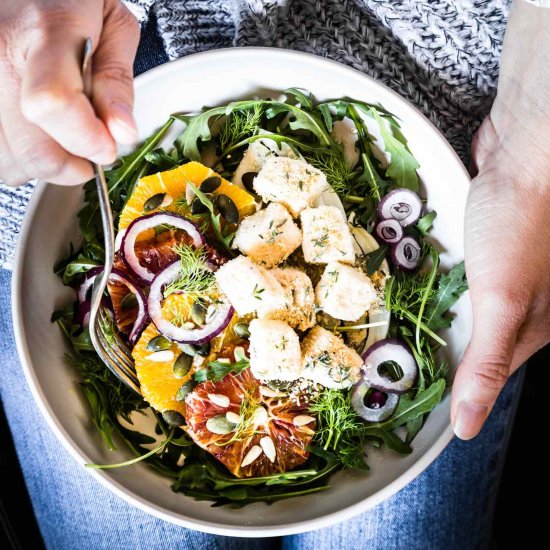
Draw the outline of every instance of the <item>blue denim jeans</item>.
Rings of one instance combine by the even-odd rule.
[[[338,548],[401,550],[468,550],[481,547],[487,542],[493,503],[515,409],[515,398],[520,388],[520,375],[516,374],[509,382],[480,436],[469,443],[454,440],[432,465],[404,489],[368,512],[332,527],[304,534],[269,540],[249,540],[209,535],[175,526],[153,517],[131,506],[104,488],[73,460],[50,430],[34,403],[21,370],[14,343],[10,309],[10,273],[0,270],[0,355],[1,359],[0,398],[5,409],[40,530],[49,549],[131,550],[212,549],[228,549],[269,548],[330,550]],[[135,68],[139,73],[167,59],[156,34],[153,21],[144,30]]]
[[[35,405],[21,370],[14,343],[10,307],[10,273],[0,269],[0,356],[2,360],[0,383],[0,398],[5,409],[40,530],[49,549],[131,550],[212,549],[238,549],[280,547],[287,549],[331,550],[337,548],[401,550],[452,549],[468,550],[482,547],[488,536],[493,501],[514,413],[515,395],[519,392],[520,378],[517,373],[509,382],[480,436],[471,442],[453,441],[433,464],[403,490],[368,512],[335,526],[314,532],[271,540],[250,540],[208,535],[172,525],[140,511],[108,491],[76,463],[53,434]]]

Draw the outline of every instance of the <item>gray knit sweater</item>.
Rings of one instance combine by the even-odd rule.
[[[472,134],[488,111],[495,93],[500,53],[506,20],[511,0],[124,0],[142,23],[154,11],[168,56],[172,59],[204,50],[233,46],[269,46],[310,52],[342,62],[378,79],[417,105],[443,132],[466,163]],[[0,265],[9,268],[25,207],[32,190],[30,185],[12,191],[0,185]]]

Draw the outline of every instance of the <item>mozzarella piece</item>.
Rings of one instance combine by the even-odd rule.
[[[215,277],[220,290],[225,294],[236,311],[240,316],[255,312],[265,315],[274,310],[282,309],[288,306],[287,296],[282,286],[277,280],[274,275],[264,268],[254,263],[247,256],[239,256],[223,265],[215,273]]]
[[[315,323],[315,306],[314,293],[312,283],[308,275],[299,269],[293,268],[275,268],[270,271],[283,287],[287,295],[287,301],[291,304],[287,308],[270,312],[267,317],[271,319],[278,319],[286,322],[292,327],[304,331],[312,327]]]
[[[346,345],[341,338],[319,326],[315,326],[307,335],[302,343],[303,369],[302,376],[328,388],[349,388],[360,380],[360,371],[363,361],[357,353]]]
[[[309,263],[324,264],[334,261],[346,263],[354,263],[355,257],[353,239],[347,221],[339,209],[333,206],[322,206],[314,208],[309,208],[301,212],[301,221],[303,236],[302,247],[305,261]]]
[[[287,259],[289,255],[299,247],[302,241],[302,235],[301,231],[292,219],[286,208],[280,204],[272,203],[266,208],[245,218],[238,227],[232,246],[248,256],[254,261],[266,267],[272,267]]]
[[[329,187],[325,175],[320,171],[303,160],[280,157],[271,157],[266,160],[253,183],[255,191],[267,202],[272,201],[285,205],[293,216],[297,217],[302,210],[312,205],[317,198]]]
[[[326,313],[337,319],[348,321],[356,321],[362,317],[378,299],[376,289],[373,283],[361,269],[337,262],[332,262],[327,265],[315,290],[316,303]]]
[[[293,158],[299,158],[287,143],[278,143],[271,139],[263,138],[251,143],[246,151],[233,176],[232,183],[244,188],[242,181],[243,174],[250,172],[258,173],[267,159],[273,157],[279,156]],[[271,133],[261,129],[262,134]]]
[[[298,336],[288,324],[278,320],[255,319],[249,324],[250,336],[250,369],[254,376],[260,380],[273,380],[292,381],[301,377],[302,367],[300,344]]]

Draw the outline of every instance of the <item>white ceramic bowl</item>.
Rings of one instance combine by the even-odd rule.
[[[398,95],[360,72],[315,56],[282,50],[248,48],[224,50],[194,55],[159,67],[136,79],[136,115],[141,137],[147,137],[174,112],[194,110],[293,86],[310,89],[318,100],[347,96],[382,105],[401,119],[403,132],[421,166],[419,173],[431,207],[438,212],[432,235],[444,251],[441,265],[448,267],[463,258],[463,217],[469,179],[463,166],[445,139],[421,113]],[[52,265],[67,252],[69,240],[78,241],[76,214],[82,203],[82,189],[43,185],[37,189],[27,213],[19,244],[13,279],[13,315],[18,348],[24,370],[36,402],[53,430],[81,467],[86,462],[104,463],[128,459],[129,453],[124,448],[108,456],[90,421],[89,411],[77,386],[78,375],[62,361],[66,346],[58,327],[49,321],[52,311],[72,298],[72,294],[53,273]],[[424,428],[415,440],[413,454],[403,457],[386,450],[369,454],[371,473],[345,472],[333,476],[329,491],[267,505],[256,504],[240,509],[225,507],[212,508],[208,502],[199,502],[171,491],[168,481],[143,465],[107,471],[90,470],[90,474],[110,490],[134,505],[165,520],[198,530],[233,536],[277,536],[321,528],[364,511],[392,495],[416,477],[437,457],[452,438],[449,416],[450,397],[446,397],[430,416]],[[452,368],[456,366],[468,342],[471,329],[470,302],[465,295],[455,307],[456,318],[452,328],[445,336],[449,344],[445,354]]]

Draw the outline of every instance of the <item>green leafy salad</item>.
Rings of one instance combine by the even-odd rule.
[[[415,436],[446,390],[446,368],[437,351],[447,344],[438,332],[452,325],[451,308],[467,288],[463,263],[442,274],[438,250],[428,236],[437,214],[421,194],[418,167],[396,118],[381,107],[345,98],[319,103],[306,91],[292,87],[279,98],[239,101],[193,114],[174,114],[155,134],[106,172],[116,231],[116,256],[103,301],[102,329],[115,349],[120,341],[132,352],[134,384],[113,374],[94,351],[89,334],[90,294],[104,263],[103,235],[95,180],[86,183],[84,206],[78,215],[82,239],[54,269],[65,285],[75,288],[75,301],[52,315],[71,345],[67,360],[81,375],[80,387],[88,403],[92,420],[107,450],[126,445],[136,457],[120,464],[87,465],[94,468],[117,468],[142,462],[170,479],[172,490],[216,505],[270,502],[328,489],[332,474],[347,469],[369,471],[368,455],[383,444],[401,455],[413,452]],[[177,139],[167,147],[167,135],[182,127]]]

